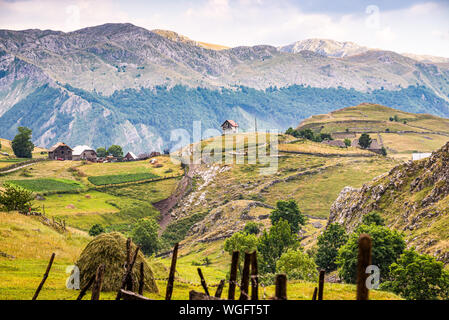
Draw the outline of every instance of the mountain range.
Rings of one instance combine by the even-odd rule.
[[[130,24],[107,24],[67,33],[49,30],[0,31],[0,137],[13,139],[19,125],[33,129],[33,141],[39,146],[48,147],[61,140],[70,145],[87,144],[95,147],[119,144],[126,150],[140,152],[165,149],[177,141],[170,141],[170,130],[182,128],[191,133],[193,121],[201,120],[203,129],[212,128],[217,129],[225,119],[234,119],[242,130],[252,130],[256,117],[259,129],[274,128],[283,130],[314,114],[319,114],[364,102],[378,103],[406,111],[449,117],[449,61],[444,58],[412,55],[362,47],[354,43],[320,39],[311,39],[280,47],[264,45],[229,48],[222,46],[195,41],[171,31],[159,30],[150,31]]]

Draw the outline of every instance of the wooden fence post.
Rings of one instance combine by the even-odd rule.
[[[93,275],[89,280],[87,284],[82,288],[77,298],[77,300],[82,300],[82,299],[86,293],[89,288],[90,288],[93,283],[95,279],[95,275]]]
[[[134,254],[131,260],[131,261],[127,266],[125,273],[122,279],[122,283],[117,293],[116,300],[120,300],[121,296],[121,289],[125,289],[128,279],[130,273],[132,273],[132,270],[134,265],[137,258],[138,253],[140,248],[140,246],[137,246]]]
[[[230,281],[228,295],[228,300],[234,300],[235,298],[235,292],[237,277],[238,266],[239,258],[239,251],[234,251],[232,255],[231,269],[230,274]]]
[[[357,300],[369,300],[369,290],[366,285],[366,280],[368,276],[366,272],[366,268],[371,264],[371,260],[372,242],[370,236],[367,234],[361,234],[359,237],[357,273]]]
[[[129,267],[128,266],[131,262],[131,247],[132,239],[130,238],[128,238],[126,243],[126,247],[127,251],[125,268]],[[125,289],[128,291],[133,291],[134,287],[134,283],[132,275],[132,271],[128,276],[126,280],[126,284]]]
[[[47,266],[46,272],[45,272],[43,277],[32,299],[32,300],[36,300],[46,280],[47,279],[51,268],[55,257],[55,253],[52,253],[49,263]]]
[[[222,292],[225,284],[225,280],[221,280],[217,288],[215,295],[216,298],[221,298]]]
[[[144,262],[141,262],[140,265],[140,273],[139,286],[138,291],[139,295],[143,295],[145,281],[144,283]]]
[[[92,300],[99,300],[100,294],[102,287],[102,282],[103,284],[105,265],[101,263],[97,269],[94,283],[92,289],[91,301]]]
[[[275,298],[278,300],[287,300],[287,279],[286,274],[278,274],[277,276],[276,274],[276,278],[275,287],[276,285],[275,292]]]
[[[324,270],[320,270],[319,279],[318,296],[318,300],[323,300],[324,284],[325,272]]]
[[[315,287],[314,290],[313,294],[312,299],[313,300],[315,301],[317,298],[317,287]]]
[[[176,243],[173,250],[171,265],[167,284],[165,300],[171,300],[173,289],[174,280],[176,267],[178,251],[179,243]]]
[[[254,251],[251,256],[251,300],[258,300],[258,283],[259,285],[258,276],[258,270],[257,255],[257,251]]]
[[[240,289],[241,289],[241,294],[239,300],[249,300],[249,294],[248,296],[249,290],[249,286],[250,270],[251,258],[251,254],[247,253],[245,253],[244,264],[242,274]]]
[[[202,273],[201,268],[197,268],[198,273],[201,280],[201,284],[204,290],[206,295],[209,296],[210,296],[208,289],[207,284]]]

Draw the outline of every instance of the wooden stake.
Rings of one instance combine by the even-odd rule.
[[[215,295],[216,298],[221,298],[222,292],[225,284],[225,280],[221,280],[217,288]]]
[[[128,238],[126,243],[127,251],[126,262],[125,269],[131,262],[131,247],[132,239],[130,238]],[[127,291],[131,291],[132,292],[134,288],[134,283],[132,273],[129,273],[127,278],[126,281],[126,285],[125,287]]]
[[[231,269],[230,274],[230,281],[228,295],[228,299],[230,300],[234,300],[235,296],[235,290],[237,278],[237,274],[239,258],[239,251],[234,251],[232,255]]]
[[[201,284],[204,290],[206,295],[208,296],[210,295],[208,289],[206,282],[202,273],[201,268],[197,268],[198,273],[201,280]]]
[[[167,285],[165,300],[171,300],[173,289],[176,266],[178,251],[179,243],[176,243],[173,250],[172,258],[169,276],[168,280]]]
[[[239,300],[249,300],[249,294],[248,296],[249,290],[249,284],[250,270],[251,258],[251,254],[245,252],[244,265],[242,273],[241,284],[240,288],[241,290],[241,294]]]
[[[317,298],[317,287],[315,287],[314,290],[313,294],[312,299],[313,300],[315,301]]]
[[[133,292],[121,289],[120,288],[121,295],[123,298],[123,300],[133,300],[148,301],[152,299],[150,299],[145,297],[139,294],[137,294]]]
[[[287,279],[286,274],[279,274],[277,275],[276,276],[276,284],[275,282],[276,287],[275,292],[275,296],[276,300],[287,300]]]
[[[55,253],[52,253],[50,260],[45,273],[32,299],[32,300],[36,300],[46,280],[48,276],[53,263],[55,257]]]
[[[357,300],[369,300],[369,290],[366,285],[366,280],[368,276],[366,272],[367,266],[371,265],[372,255],[372,242],[370,236],[367,234],[361,234],[359,237],[359,249],[358,253],[357,276]]]
[[[324,284],[325,272],[324,270],[320,270],[319,279],[318,296],[318,300],[323,300]]]
[[[129,275],[132,271],[134,265],[137,258],[138,252],[140,248],[140,246],[137,246],[134,254],[132,258],[130,263],[128,264],[124,275],[122,279],[122,283],[120,288],[117,293],[116,300],[120,300],[121,296],[121,292],[120,289],[125,289]]]
[[[81,290],[77,298],[77,300],[82,300],[82,299],[86,293],[89,288],[90,288],[93,283],[95,279],[95,275],[93,275],[88,282]]]
[[[95,279],[92,290],[91,300],[99,300],[100,294],[102,287],[104,276],[105,265],[101,263],[97,269]]]
[[[258,277],[258,270],[257,255],[257,251],[254,251],[251,256],[251,300],[258,300],[258,282],[259,284]]]
[[[140,273],[139,286],[138,291],[139,295],[143,295],[144,287],[144,262],[141,262],[140,267]]]

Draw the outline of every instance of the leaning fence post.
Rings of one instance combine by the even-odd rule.
[[[234,251],[232,255],[231,269],[230,274],[230,281],[228,295],[228,300],[234,300],[235,296],[235,292],[237,276],[238,265],[239,257],[239,251]]]
[[[174,278],[175,274],[176,266],[178,251],[179,243],[176,243],[173,250],[171,265],[167,285],[165,300],[171,300],[173,289]]]
[[[278,300],[286,300],[287,298],[287,279],[286,274],[278,274],[277,276],[276,274],[275,291],[275,298]]]
[[[209,296],[210,296],[208,289],[207,284],[202,273],[201,268],[197,268],[198,273],[201,280],[201,284],[204,290],[206,295]]]
[[[91,299],[92,300],[99,300],[100,294],[102,287],[103,280],[104,276],[105,265],[101,263],[97,269],[95,279],[92,290]]]
[[[216,298],[221,298],[222,292],[225,284],[225,280],[221,280],[217,288],[215,295]]]
[[[139,295],[143,295],[144,287],[144,262],[141,262],[140,265],[140,277],[139,282],[138,293]]]
[[[372,242],[370,236],[367,234],[361,234],[359,237],[358,250],[357,279],[357,300],[369,300],[369,290],[366,285],[366,280],[368,276],[366,272],[367,267],[371,264]]]
[[[93,275],[89,280],[87,284],[82,288],[77,298],[77,300],[82,300],[82,299],[86,293],[89,288],[90,288],[93,283],[95,279],[95,275]]]
[[[314,290],[313,294],[312,299],[313,300],[315,301],[317,298],[317,287],[315,287]]]
[[[319,279],[318,296],[318,300],[323,300],[324,284],[325,271],[324,270],[320,270]]]
[[[132,257],[131,261],[127,266],[125,273],[122,279],[121,287],[119,289],[117,293],[116,300],[120,300],[121,296],[121,289],[125,289],[128,279],[130,273],[132,273],[132,270],[135,262],[137,258],[140,247],[141,246],[137,246],[133,257]]]
[[[249,300],[248,294],[249,290],[249,284],[250,270],[251,258],[251,254],[247,253],[245,253],[244,264],[242,274],[240,290],[241,288],[241,294],[239,300]]]
[[[49,274],[49,272],[51,268],[55,257],[55,253],[52,253],[50,260],[45,273],[34,295],[32,299],[32,300],[36,300],[47,278]]]
[[[258,300],[258,273],[257,253],[257,251],[254,251],[251,256],[251,300]]]

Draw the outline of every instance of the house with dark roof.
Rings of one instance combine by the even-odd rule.
[[[65,160],[72,160],[72,151],[73,151],[69,146],[62,142],[58,142],[58,143],[51,147],[48,152],[48,158],[54,160],[60,160],[58,159]]]
[[[238,125],[235,121],[231,120],[226,120],[221,126],[223,134],[229,134],[238,133]]]

